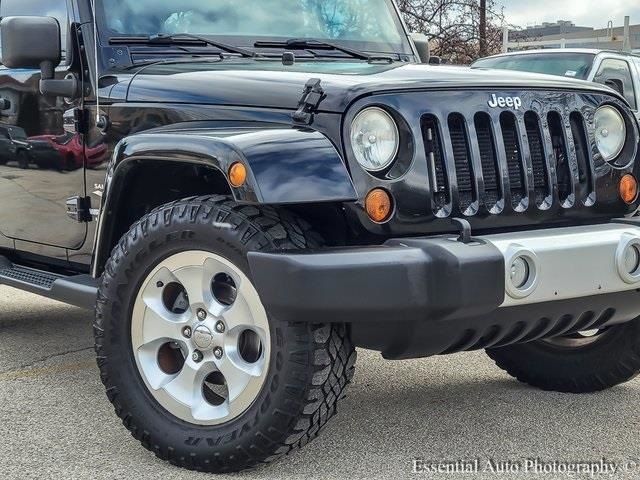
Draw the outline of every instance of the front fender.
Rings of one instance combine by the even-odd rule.
[[[235,162],[240,161],[248,167],[249,174],[247,182],[242,188],[234,188],[230,185],[234,198],[239,202],[271,205],[355,201],[357,195],[346,167],[338,152],[329,139],[319,132],[303,129],[267,128],[230,130],[200,129],[169,131],[160,130],[135,135],[125,139],[119,144],[110,167],[106,188],[106,201],[110,202],[110,185],[119,183],[119,177],[127,174],[127,164],[147,159],[175,161],[212,166],[221,171],[227,179],[228,168]]]
[[[207,166],[219,170],[226,179],[235,200],[242,203],[271,205],[352,202],[357,200],[357,195],[347,169],[339,153],[329,139],[322,134],[313,130],[289,128],[244,128],[240,129],[184,128],[171,130],[161,129],[149,131],[123,139],[116,148],[108,170],[96,234],[93,271],[94,276],[106,260],[118,234],[114,232],[113,226],[116,222],[120,205],[126,205],[127,177],[135,167],[146,161],[165,161]],[[228,171],[233,162],[243,162],[249,171],[246,184],[239,188],[231,187],[228,178]]]

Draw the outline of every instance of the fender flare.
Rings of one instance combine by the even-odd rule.
[[[166,161],[206,166],[219,170],[226,179],[235,200],[241,203],[261,205],[307,204],[352,202],[357,201],[358,197],[345,163],[333,143],[323,134],[314,130],[299,128],[271,128],[259,127],[226,129],[185,127],[171,130],[163,128],[133,135],[120,141],[115,150],[108,168],[96,234],[93,273],[97,274],[108,258],[114,234],[108,226],[112,223],[121,198],[126,194],[126,178],[133,168],[146,161]],[[229,167],[236,162],[242,162],[248,169],[247,183],[239,189],[230,185],[228,177]]]

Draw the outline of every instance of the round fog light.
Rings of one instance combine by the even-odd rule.
[[[509,296],[514,299],[522,299],[530,296],[537,288],[539,281],[539,270],[537,257],[533,251],[526,249],[519,245],[514,244],[507,250],[505,261],[506,274],[505,285],[506,291]]]
[[[633,284],[640,282],[640,237],[630,234],[624,234],[618,247],[616,254],[616,262],[619,275],[626,283]]]
[[[640,266],[640,251],[637,245],[631,245],[625,250],[624,257],[624,261],[625,269],[629,274],[634,275],[638,270]]]
[[[510,277],[512,285],[517,289],[521,289],[526,286],[529,280],[530,273],[530,269],[528,261],[523,257],[517,257],[512,263],[510,271]]]

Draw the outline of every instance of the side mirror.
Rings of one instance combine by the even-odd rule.
[[[415,46],[422,64],[430,64],[430,51],[429,38],[425,35],[417,33],[411,34],[411,38]]]
[[[624,82],[620,79],[611,78],[606,80],[605,81],[605,85],[611,88],[619,93],[624,96],[625,92],[624,91]]]
[[[431,56],[429,60],[429,64],[434,65],[439,65],[443,64],[442,58],[438,56]]]
[[[56,19],[49,17],[37,17],[18,16],[3,18],[0,24],[0,30],[2,45],[2,63],[9,68],[41,68],[43,80],[54,78],[55,69],[61,62],[61,38],[60,27]]]
[[[79,91],[79,85],[76,79],[55,80],[55,70],[61,63],[62,55],[60,26],[57,20],[51,17],[29,16],[4,17],[0,23],[0,36],[2,44],[2,64],[11,69],[16,69],[20,68],[41,70],[40,90],[43,95],[59,96],[72,98],[77,96]]]

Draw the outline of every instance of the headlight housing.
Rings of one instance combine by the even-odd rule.
[[[378,107],[370,107],[360,112],[352,122],[350,135],[352,147],[358,163],[366,170],[370,172],[378,172],[384,170],[390,166],[396,158],[400,144],[399,130],[396,122],[388,112]]]
[[[625,120],[619,110],[612,106],[607,105],[601,107],[596,111],[594,119],[595,123],[595,133],[597,146],[605,161],[611,162],[617,158],[623,150],[626,142],[627,133]]]

